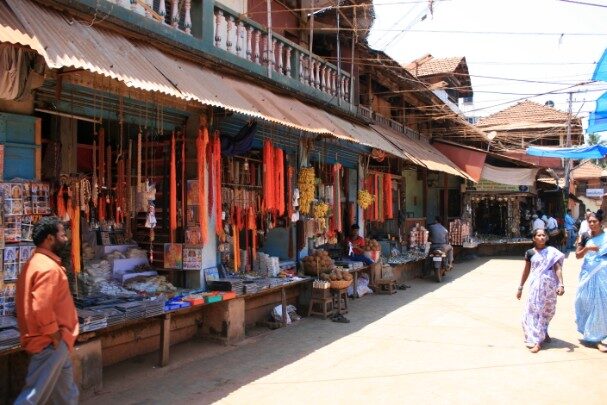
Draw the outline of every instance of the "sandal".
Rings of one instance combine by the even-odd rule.
[[[343,315],[339,314],[337,315],[336,315],[330,319],[334,322],[343,323],[350,323],[350,320],[344,317]]]
[[[530,350],[531,353],[537,353],[541,350],[541,346],[538,344],[537,344],[533,346]]]
[[[601,342],[597,344],[597,348],[600,352],[605,353],[607,353],[607,345]]]

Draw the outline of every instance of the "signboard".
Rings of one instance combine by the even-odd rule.
[[[602,198],[604,193],[605,193],[603,189],[601,188],[590,188],[586,190],[586,197],[591,198]]]

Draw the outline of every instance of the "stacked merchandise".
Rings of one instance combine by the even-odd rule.
[[[243,290],[244,283],[243,279],[237,278],[231,278],[229,279],[220,279],[209,282],[208,288],[209,290],[218,291],[232,291],[238,294],[242,294]]]
[[[450,244],[455,245],[463,245],[464,241],[470,236],[471,231],[471,227],[469,222],[461,219],[456,219],[451,221],[449,225],[449,234]]]
[[[145,317],[146,309],[146,304],[142,301],[134,301],[130,302],[127,302],[115,305],[115,308],[121,311],[125,314],[125,318],[128,320],[133,320],[143,318]]]
[[[246,294],[252,294],[256,293],[260,290],[260,286],[254,281],[253,280],[249,281],[245,281],[244,284],[243,293]]]
[[[0,316],[0,350],[4,350],[16,347],[20,344],[20,336],[19,332],[17,328],[17,321],[15,317],[9,316]]]
[[[410,231],[409,239],[409,243],[411,250],[416,248],[420,249],[424,249],[429,239],[429,231],[418,223]]]
[[[107,320],[106,316],[102,313],[94,311],[87,309],[77,309],[78,317],[80,325],[80,332],[88,332],[100,329],[107,327]]]
[[[152,299],[144,301],[145,305],[145,317],[151,317],[155,316],[162,315],[164,311],[165,300],[162,295]]]
[[[103,307],[90,307],[89,309],[92,311],[98,312],[106,317],[107,326],[112,326],[124,322],[126,319],[125,313],[115,308],[111,307]]]

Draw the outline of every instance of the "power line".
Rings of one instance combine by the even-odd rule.
[[[558,1],[580,5],[592,6],[596,7],[607,8],[607,5],[594,3],[586,2],[582,1],[570,0],[558,0]]]

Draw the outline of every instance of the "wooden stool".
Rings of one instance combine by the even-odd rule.
[[[396,283],[396,281],[392,279],[380,279],[376,281],[376,293],[379,294],[393,294],[397,292]]]
[[[332,314],[334,308],[333,303],[333,298],[312,298],[309,307],[308,316],[314,315],[318,315],[322,317],[322,319],[327,319],[328,316]],[[315,306],[319,308],[317,310]]]
[[[331,291],[333,295],[333,307],[336,314],[344,314],[348,313],[348,301],[347,288],[342,289],[332,289]]]

